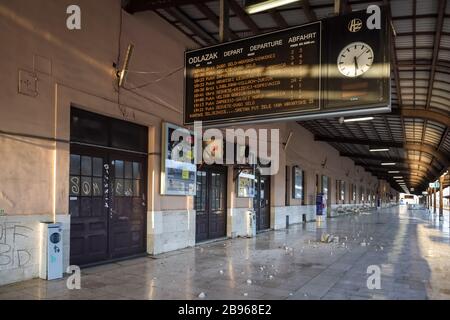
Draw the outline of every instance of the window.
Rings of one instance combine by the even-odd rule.
[[[298,199],[302,200],[302,204],[304,204],[304,171],[302,170],[297,166],[293,166],[292,175],[292,198],[294,199]]]
[[[70,167],[69,190],[70,200],[69,211],[72,216],[76,217],[80,216],[80,205],[84,215],[91,215],[95,213],[95,209],[100,206],[103,198],[103,158],[92,157],[74,154],[70,154]]]
[[[142,187],[142,182],[140,181],[142,174],[142,167],[141,163],[128,161],[116,160],[114,162],[114,195],[121,197],[139,197],[141,193]]]
[[[237,196],[240,197],[250,197],[250,198],[254,197],[255,191],[255,176],[252,169],[245,169],[240,172],[237,179]]]
[[[352,195],[352,200],[355,201],[356,201],[356,185],[352,184],[351,183]]]

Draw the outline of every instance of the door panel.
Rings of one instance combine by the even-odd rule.
[[[226,236],[226,194],[227,172],[226,167],[216,166],[205,166],[197,171],[197,191],[195,199],[196,221],[196,241],[198,242],[210,239],[220,238]]]
[[[145,251],[145,242],[146,234],[145,230],[146,220],[146,215],[145,186],[141,178],[145,176],[143,169],[145,166],[144,159],[139,157],[122,154],[111,154],[110,156],[113,175],[112,180],[113,189],[112,198],[112,204],[109,217],[110,219],[109,233],[110,243],[110,252],[111,258],[117,258],[140,253]]]
[[[256,223],[257,231],[270,229],[270,176],[263,176],[257,173],[257,179],[255,189],[254,205],[254,209],[256,214]]]
[[[108,257],[108,210],[104,205],[105,198],[103,192],[104,166],[107,161],[106,153],[98,152],[90,152],[83,148],[77,149],[72,148],[70,157],[69,212],[71,216],[71,230],[70,234],[71,242],[71,264],[82,265],[109,258]]]

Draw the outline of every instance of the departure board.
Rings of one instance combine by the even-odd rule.
[[[202,121],[206,124],[261,121],[284,118],[295,118],[301,115],[321,108],[321,44],[322,22],[317,22],[218,45],[191,51],[185,52],[185,91],[184,124],[191,124],[195,121]]]

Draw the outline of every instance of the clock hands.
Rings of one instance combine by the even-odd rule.
[[[356,76],[358,68],[359,68],[357,58],[358,57],[354,56],[355,71],[355,76]]]

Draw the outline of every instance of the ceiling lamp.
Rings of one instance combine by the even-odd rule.
[[[369,151],[372,152],[379,152],[388,151],[391,149],[387,148],[383,148],[369,147]]]
[[[363,117],[353,118],[345,119],[344,117],[340,117],[339,120],[339,122],[340,124],[349,122],[353,122],[366,121],[372,120],[375,118],[370,116],[368,117]]]
[[[393,166],[397,164],[394,162],[382,162],[381,165],[384,166]]]
[[[389,171],[387,172],[392,174],[394,173],[398,173],[401,171],[394,170],[396,171]]]
[[[254,14],[260,12],[269,10],[278,7],[286,5],[292,3],[300,1],[298,0],[273,0],[257,1],[253,1],[249,0],[251,1],[245,1],[246,6],[245,11],[249,14]]]

